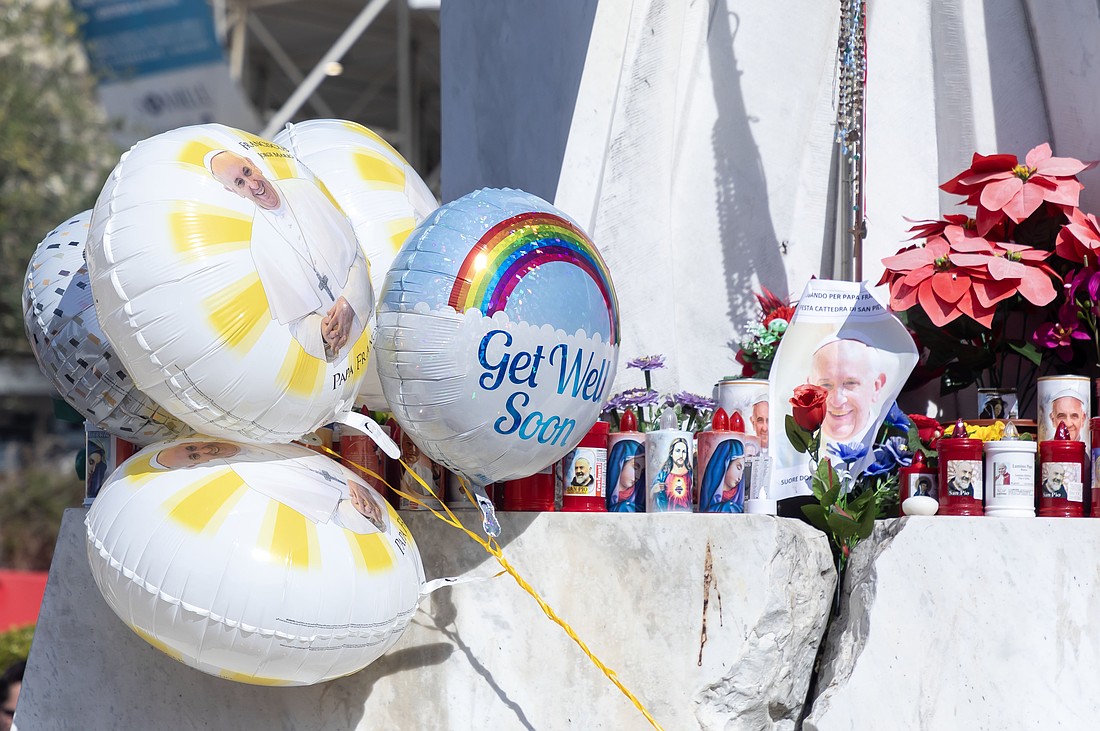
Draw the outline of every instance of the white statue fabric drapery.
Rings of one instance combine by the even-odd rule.
[[[733,359],[739,337],[754,310],[753,292],[763,285],[781,295],[797,296],[809,278],[832,273],[836,198],[833,133],[839,5],[802,0],[781,4],[723,0],[689,4],[644,0],[603,0],[598,4],[554,203],[586,226],[612,270],[621,303],[624,358],[664,352],[670,369],[657,373],[661,387],[708,393],[715,380],[741,370]],[[1100,159],[1100,5],[1094,0],[1047,3],[1037,0],[923,0],[901,3],[869,0],[865,143],[866,233],[863,274],[873,285],[881,273],[880,258],[893,253],[908,236],[906,216],[920,220],[959,210],[937,186],[968,166],[973,152],[1025,154],[1034,145],[1050,140],[1056,154],[1085,159]],[[1100,213],[1100,170],[1083,174],[1082,209]],[[620,368],[619,387],[640,385],[637,373]]]

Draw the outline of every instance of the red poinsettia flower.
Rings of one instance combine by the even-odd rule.
[[[975,228],[974,221],[965,214],[946,214],[943,220],[917,220],[904,217],[906,221],[916,224],[907,230],[914,234],[909,240],[926,239],[943,234],[947,227],[953,225],[965,228]]]
[[[952,224],[944,227],[942,234],[928,239],[925,246],[906,249],[882,261],[886,269],[882,282],[890,285],[892,310],[901,311],[919,305],[933,323],[941,327],[964,315],[987,327],[991,326],[997,303],[1018,293],[1033,304],[1045,305],[1055,298],[1056,292],[1051,280],[1055,273],[1043,262],[1050,254],[1027,246],[989,241],[974,230]]]
[[[1094,215],[1085,213],[1075,208],[1069,213],[1069,222],[1059,231],[1056,241],[1056,254],[1068,260],[1083,264],[1096,263],[1100,258],[1100,223]]]
[[[968,196],[966,203],[977,206],[977,229],[983,236],[1005,217],[1019,223],[1028,218],[1045,201],[1062,207],[1067,212],[1078,205],[1082,184],[1076,180],[1076,175],[1095,166],[1096,162],[1083,162],[1075,159],[1053,157],[1049,144],[1044,143],[1029,151],[1022,165],[1015,156],[1002,154],[989,156],[974,154],[971,167],[939,187],[946,192]]]

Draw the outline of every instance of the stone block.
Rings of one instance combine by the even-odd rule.
[[[639,712],[507,575],[443,588],[425,599],[408,630],[392,651],[358,674],[317,686],[285,689],[248,686],[205,675],[158,653],[117,619],[99,595],[87,566],[83,509],[66,512],[15,723],[25,731],[74,728],[271,729],[639,729],[649,727]],[[824,537],[799,522],[762,516],[508,513],[501,515],[505,556],[667,729],[793,729],[800,715],[836,579]],[[465,535],[422,513],[405,513],[430,576],[493,576],[496,564]]]
[[[1011,519],[946,517],[906,518],[881,522],[872,537],[852,553],[840,615],[832,624],[824,651],[817,695],[803,731],[832,731],[856,729],[965,729],[969,731],[1015,729],[1080,729],[1094,727],[1097,703],[1095,673],[1100,656],[1100,521],[1077,519]]]

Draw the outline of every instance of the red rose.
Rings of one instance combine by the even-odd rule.
[[[799,427],[811,433],[817,430],[821,425],[825,417],[827,392],[824,388],[810,384],[803,384],[795,388],[790,403],[792,407],[792,417]]]
[[[942,427],[936,419],[918,414],[908,414],[909,418],[917,428],[919,437],[922,443],[931,447],[933,444],[943,433]]]

